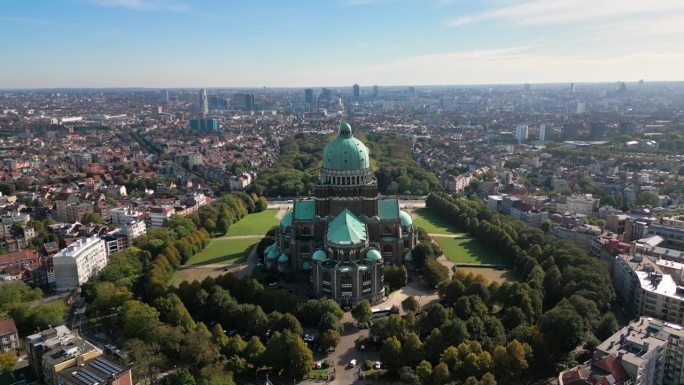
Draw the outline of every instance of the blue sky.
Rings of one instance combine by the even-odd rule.
[[[4,2],[0,16],[0,88],[36,87],[252,87],[364,85],[532,83],[582,81],[684,80],[684,0],[231,0],[24,0]]]

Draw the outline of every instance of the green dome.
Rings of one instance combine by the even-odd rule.
[[[382,257],[379,251],[375,249],[372,249],[368,251],[366,255],[366,259],[370,261],[375,262],[382,260]]]
[[[369,153],[368,148],[359,140],[353,137],[351,126],[347,122],[340,123],[340,129],[338,137],[327,145],[324,150],[323,157],[323,169],[342,171],[364,170],[370,168]]]
[[[289,257],[286,253],[282,253],[278,259],[278,262],[287,262],[289,261]]]
[[[402,227],[410,227],[412,224],[412,219],[410,215],[406,212],[405,211],[401,211],[399,212],[400,222]]]
[[[413,257],[411,252],[409,251],[407,251],[404,255],[404,261],[407,262],[411,262],[413,261]]]
[[[268,259],[274,260],[278,258],[279,254],[277,248],[273,248],[272,250],[268,252],[267,256],[267,260]]]
[[[328,259],[327,254],[324,250],[320,249],[318,250],[317,250],[313,253],[312,258],[313,260],[322,262]]]
[[[293,212],[290,210],[285,213],[282,218],[280,222],[280,226],[286,228],[291,227],[293,222]]]

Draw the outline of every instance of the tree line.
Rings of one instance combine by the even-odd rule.
[[[298,134],[280,141],[280,156],[274,165],[260,174],[258,178],[248,189],[260,195],[275,196],[291,196],[312,195],[317,180],[321,165],[324,146],[334,139],[335,135],[312,135]],[[369,134],[368,136],[354,135],[369,147],[372,168],[378,181],[379,192],[389,194],[424,194],[430,191],[438,191],[443,188],[439,180],[432,172],[424,170],[412,157],[410,141],[392,134]]]
[[[383,364],[405,384],[484,384],[511,383],[532,374],[546,373],[575,364],[577,348],[583,346],[587,351],[596,346],[597,338],[604,338],[616,330],[617,324],[612,313],[606,313],[615,296],[606,263],[590,256],[570,242],[556,240],[542,232],[496,212],[477,200],[437,193],[429,196],[426,203],[429,210],[459,227],[481,241],[489,244],[508,259],[523,280],[499,284],[471,274],[465,275],[457,270],[450,279],[437,271],[432,279],[439,280],[440,303],[419,314],[414,313],[415,306],[407,306],[406,316],[394,315],[376,320],[371,327],[369,341],[380,350]],[[424,261],[424,275],[428,275],[435,251],[426,246]]]

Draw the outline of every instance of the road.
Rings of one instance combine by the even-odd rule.
[[[339,343],[335,351],[329,354],[319,353],[314,353],[314,360],[327,360],[333,362],[336,375],[336,379],[328,383],[332,385],[363,384],[378,383],[378,381],[365,379],[363,380],[359,379],[358,368],[347,368],[351,359],[357,359],[358,365],[362,365],[366,359],[374,361],[379,359],[379,353],[374,351],[369,351],[361,352],[356,347],[356,340],[361,336],[369,336],[369,329],[356,329],[355,322],[350,312],[345,312],[341,321],[344,327]],[[387,307],[396,306],[401,307],[401,302],[409,296],[414,296],[418,301],[422,308],[426,307],[438,302],[439,298],[436,292],[429,292],[420,287],[413,281],[403,288],[392,293],[389,296],[385,301],[379,304],[375,304],[374,307]],[[303,384],[321,384],[326,382],[319,380],[307,380],[300,383]]]

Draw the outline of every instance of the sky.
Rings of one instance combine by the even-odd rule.
[[[684,80],[684,0],[211,0],[3,0],[0,15],[0,88],[107,87],[307,87],[360,85],[427,85],[492,84]]]

